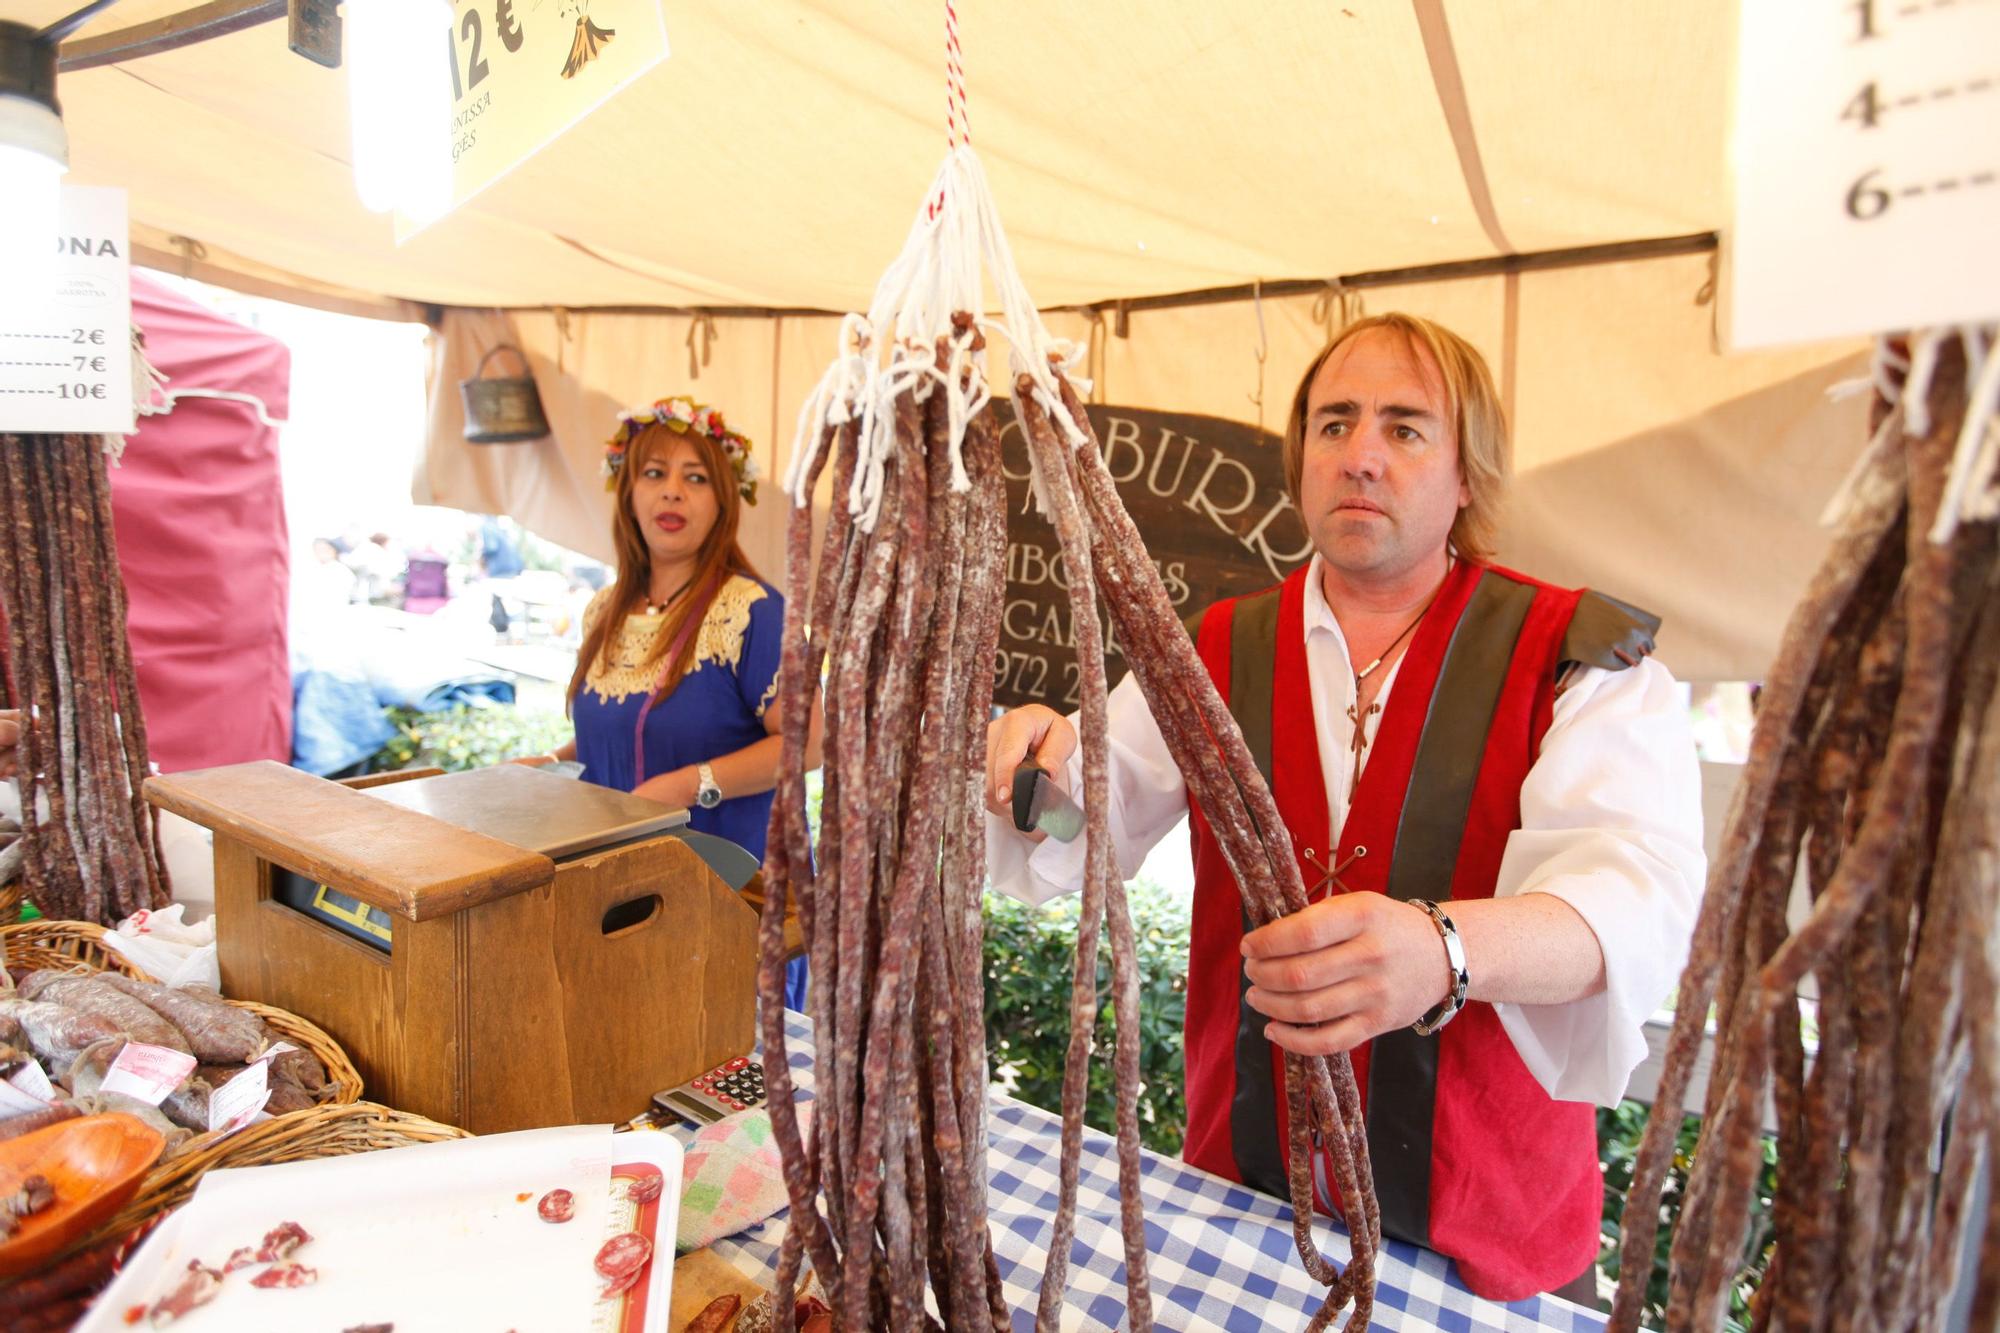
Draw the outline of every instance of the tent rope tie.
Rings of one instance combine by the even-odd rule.
[[[1312,302],[1310,318],[1324,327],[1327,341],[1365,313],[1361,291],[1347,287],[1336,277],[1327,281]]]
[[[1256,427],[1260,441],[1264,433],[1265,407],[1264,397],[1266,364],[1268,355],[1268,336],[1261,294],[1261,279],[1253,279],[1253,306],[1258,330],[1258,343],[1254,356],[1257,366],[1257,385],[1255,393],[1246,396],[1255,407],[1257,414]]]
[[[689,357],[689,376],[691,380],[698,379],[701,368],[710,364],[713,343],[717,335],[716,325],[712,315],[704,311],[698,311],[693,314],[686,340]]]

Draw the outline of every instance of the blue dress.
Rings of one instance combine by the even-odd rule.
[[[764,715],[775,697],[784,617],[784,600],[774,588],[741,575],[731,577],[716,594],[697,633],[694,661],[674,690],[645,713],[643,740],[636,733],[657,673],[642,666],[667,618],[630,614],[611,641],[607,660],[594,663],[571,705],[578,759],[584,764],[583,780],[628,792],[648,778],[734,752],[767,737]],[[691,808],[689,828],[733,841],[762,863],[774,793],[725,799],[713,809]],[[786,1007],[804,1009],[807,965],[802,957],[787,969]],[[584,614],[586,631],[609,607],[614,588],[599,591]]]

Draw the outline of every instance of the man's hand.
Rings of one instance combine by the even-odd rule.
[[[1384,1032],[1411,1025],[1447,996],[1450,986],[1449,964],[1436,927],[1422,909],[1370,891],[1335,895],[1244,936],[1245,972],[1253,984],[1245,996],[1252,1008],[1274,1020],[1264,1029],[1270,1042],[1300,1055],[1323,1055],[1351,1049]]]
[[[1027,705],[1003,715],[987,727],[987,807],[993,813],[1011,816],[1013,773],[1030,756],[1049,774],[1059,788],[1067,788],[1067,762],[1077,745],[1076,733],[1066,718],[1044,705]]]
[[[22,729],[21,714],[18,710],[0,709],[0,780],[15,777],[18,771],[19,755],[19,743]]]

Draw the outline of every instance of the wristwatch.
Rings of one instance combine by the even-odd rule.
[[[1464,1006],[1469,986],[1469,975],[1463,945],[1453,922],[1437,903],[1427,900],[1411,899],[1410,904],[1424,911],[1431,919],[1441,938],[1451,974],[1451,988],[1446,998],[1412,1025],[1414,1031],[1421,1036],[1433,1035],[1448,1023]]]
[[[704,809],[713,809],[721,803],[723,795],[717,783],[711,766],[705,762],[699,765],[697,770],[699,783],[696,800],[698,805]]]

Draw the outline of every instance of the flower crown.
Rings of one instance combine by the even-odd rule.
[[[746,436],[725,426],[722,411],[700,404],[685,396],[675,396],[619,413],[619,425],[606,446],[603,469],[606,490],[613,490],[631,442],[647,425],[661,424],[676,432],[700,434],[719,442],[736,478],[739,494],[746,503],[755,504],[756,486],[762,475],[751,453],[751,442]]]

